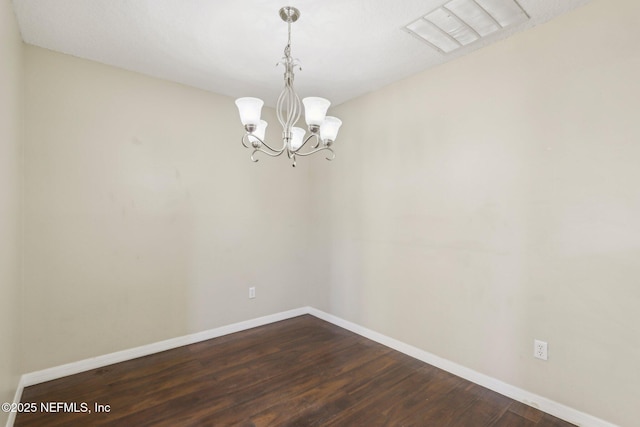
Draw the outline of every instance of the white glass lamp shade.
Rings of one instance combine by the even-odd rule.
[[[302,146],[304,138],[305,132],[305,130],[301,128],[295,127],[293,127],[291,131],[291,149],[294,151],[298,149]]]
[[[323,122],[320,128],[320,137],[322,141],[335,141],[337,137],[338,131],[343,122],[339,119],[331,116],[327,116]]]
[[[253,135],[257,136],[261,141],[265,140],[266,129],[268,125],[268,123],[264,120],[260,120],[260,122],[257,127],[255,131],[254,130]],[[249,135],[248,138],[250,142],[259,141],[251,135]]]
[[[258,126],[260,124],[261,110],[264,104],[264,103],[261,99],[250,97],[243,97],[245,98],[240,98],[235,101],[238,108],[242,124],[247,125],[249,124]]]
[[[330,101],[326,99],[317,97],[307,97],[302,100],[304,106],[305,112],[305,119],[308,126],[313,126],[311,125],[319,126],[321,125],[326,115],[326,113],[330,105]]]

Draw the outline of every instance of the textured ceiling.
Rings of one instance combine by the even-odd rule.
[[[507,28],[448,54],[441,53],[402,30],[403,26],[443,5],[447,0],[131,0],[13,0],[14,6],[24,41],[34,45],[234,97],[257,95],[273,106],[283,85],[282,68],[274,65],[282,58],[287,26],[278,16],[278,10],[287,4],[301,10],[301,19],[292,26],[292,55],[301,61],[303,69],[296,74],[295,87],[300,96],[323,96],[338,104],[433,66],[466,54],[501,39],[549,20],[591,0],[521,0],[517,1],[530,17],[527,21]]]

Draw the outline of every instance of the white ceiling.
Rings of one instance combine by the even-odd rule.
[[[402,30],[405,25],[443,5],[446,0],[148,0],[12,0],[24,41],[34,45],[234,97],[256,96],[273,106],[283,85],[282,68],[274,66],[283,55],[287,27],[278,15],[279,8],[288,5],[300,8],[302,18],[292,26],[292,55],[300,59],[304,69],[296,73],[295,87],[300,96],[323,96],[338,104],[433,66],[460,56],[549,20],[591,0],[521,0],[517,1],[530,17],[527,21],[507,28],[448,54],[441,53]]]

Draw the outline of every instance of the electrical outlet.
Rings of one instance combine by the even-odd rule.
[[[534,357],[544,360],[548,360],[548,343],[540,340],[534,340]]]
[[[252,299],[256,297],[256,291],[255,287],[250,287],[249,290],[249,298]]]

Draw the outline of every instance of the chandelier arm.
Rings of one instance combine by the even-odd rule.
[[[291,85],[286,84],[278,99],[276,106],[276,111],[278,119],[286,134],[298,120],[301,113],[301,102],[298,96],[293,89]]]
[[[253,156],[258,152],[260,152],[272,157],[277,157],[282,154],[282,151],[280,152],[271,153],[260,148],[254,148],[254,149],[251,155],[251,159],[253,162],[257,162],[260,160],[256,158]]]
[[[315,134],[310,134],[310,135],[306,137],[304,141],[296,150],[292,150],[293,153],[298,153],[307,143],[309,141],[314,137],[318,138],[317,139],[317,142],[315,146],[312,147],[312,149],[318,148],[320,141],[319,135]]]
[[[286,93],[284,106],[286,115],[285,126],[288,131],[292,126],[293,105],[292,101],[291,90],[291,86],[286,86]]]
[[[290,130],[293,124],[292,122],[293,110],[291,91],[291,87],[287,85],[285,91],[286,89],[285,106],[286,117],[285,126],[286,130]]]
[[[302,104],[300,99],[298,95],[292,87],[292,92],[294,97],[295,107],[295,116],[292,125],[296,123],[299,119],[301,115],[302,109]]]
[[[326,159],[330,161],[334,159],[335,159],[335,154],[333,150],[329,147],[323,147],[316,149],[309,152],[305,153],[296,152],[295,155],[302,156],[308,156],[317,153],[317,152],[326,150],[330,152],[331,152],[331,158],[327,157]]]
[[[298,96],[294,91],[292,86],[287,86],[287,124],[289,129],[297,122],[300,116],[300,106],[301,102]]]
[[[254,135],[247,133],[245,133],[242,138],[242,143],[246,148],[250,148],[247,144],[246,146],[245,139],[249,142],[249,136],[253,137],[254,138],[259,141],[261,145],[263,145],[268,149],[275,153],[281,154],[284,151],[285,147],[284,147],[280,150],[278,150],[274,149],[270,146],[264,141],[258,137]],[[250,144],[253,145],[253,143]]]
[[[331,149],[328,150],[331,152],[331,156],[329,157],[325,157],[326,160],[330,161],[334,160],[336,156],[335,155],[334,151]]]
[[[285,126],[285,122],[282,115],[282,105],[284,101],[284,97],[286,96],[286,87],[285,90],[281,91],[276,104],[276,111],[278,120],[280,124],[283,129]]]

